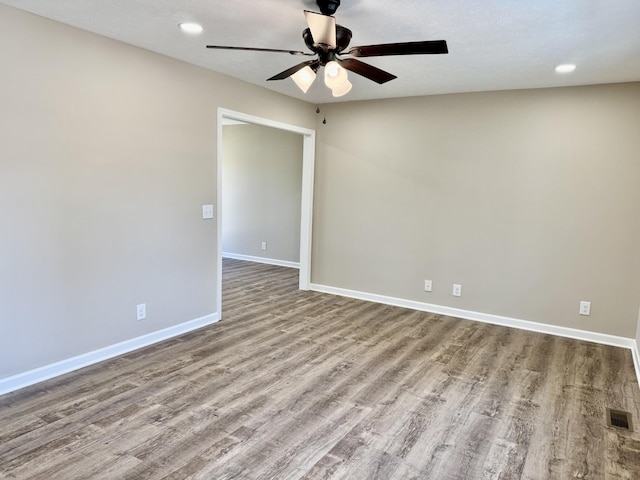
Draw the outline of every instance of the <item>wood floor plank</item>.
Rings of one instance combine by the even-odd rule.
[[[640,433],[605,426],[605,408],[610,407],[631,412],[636,427],[640,427],[640,394],[629,350],[512,329],[315,292],[298,291],[298,270],[227,259],[223,263],[223,320],[217,324],[0,397],[0,479],[100,478],[137,479],[504,479],[566,479],[571,478],[640,479]]]

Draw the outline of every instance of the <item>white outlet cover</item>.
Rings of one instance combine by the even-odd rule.
[[[432,281],[430,280],[425,280],[424,283],[424,290],[427,292],[431,292],[432,290]]]
[[[214,212],[213,205],[202,205],[202,218],[205,219],[212,219],[214,216]]]
[[[459,297],[461,296],[461,292],[462,286],[459,284],[454,284],[453,286],[452,295],[455,296]]]
[[[583,301],[580,302],[579,314],[582,315],[589,316],[590,314],[591,302]]]

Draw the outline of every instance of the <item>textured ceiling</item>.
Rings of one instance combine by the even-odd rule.
[[[305,50],[301,34],[306,25],[303,9],[318,11],[315,0],[269,0],[249,1],[227,0],[0,0],[5,4],[241,79],[290,96],[316,103],[464,92],[640,81],[640,0],[533,0],[518,2],[506,0],[343,0],[336,14],[337,23],[353,30],[352,46],[382,43],[446,39],[450,54],[367,58],[362,60],[397,75],[396,79],[382,86],[349,72],[353,90],[345,96],[335,100],[322,82],[317,81],[305,96],[290,79],[266,82],[267,78],[308,58],[279,53],[209,50],[204,45],[210,44]],[[176,26],[185,21],[199,22],[205,31],[197,36],[183,34]],[[560,75],[553,70],[559,63],[574,63],[578,67],[572,74]]]

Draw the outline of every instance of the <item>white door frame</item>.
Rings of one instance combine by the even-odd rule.
[[[299,134],[303,136],[303,156],[301,206],[299,277],[299,289],[304,290],[310,290],[311,266],[311,250],[312,228],[314,171],[315,159],[315,130],[308,129],[234,111],[219,107],[217,113],[217,155],[216,164],[217,186],[217,221],[217,259],[218,263],[217,282],[218,287],[217,302],[219,317],[222,318],[222,156],[223,120],[232,120],[265,126]]]

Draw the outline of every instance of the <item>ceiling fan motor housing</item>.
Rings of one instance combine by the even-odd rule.
[[[335,54],[342,52],[349,44],[352,37],[352,32],[351,30],[340,25],[336,25],[336,48],[332,49],[328,46],[320,44],[316,44],[312,36],[310,29],[306,28],[303,32],[302,36],[307,47],[312,51],[318,54],[322,59],[322,56],[330,51],[334,54],[331,59],[335,59]]]
[[[327,15],[333,15],[336,11],[340,5],[340,0],[317,0],[317,4],[322,14]]]

